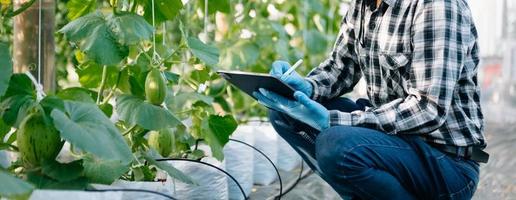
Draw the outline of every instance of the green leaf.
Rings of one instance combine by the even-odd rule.
[[[97,1],[95,0],[71,0],[67,2],[66,6],[68,10],[67,18],[70,20],[74,20],[78,18],[94,11],[96,7]]]
[[[57,109],[63,111],[64,113],[64,104],[63,100],[56,96],[52,95],[48,95],[40,101],[40,104],[43,108],[49,117],[53,109]]]
[[[0,188],[0,196],[5,197],[14,197],[18,196],[29,195],[32,191],[34,188],[34,186],[22,180],[11,175],[4,171],[0,170],[0,181],[1,179]]]
[[[113,112],[113,106],[111,104],[107,103],[99,105],[99,107],[102,111],[107,117],[111,117],[111,116]]]
[[[141,99],[137,97],[129,95],[122,95],[117,98],[116,110],[121,120],[122,120],[131,125],[137,124],[141,126],[146,129],[153,130],[159,130],[167,128],[172,128],[181,123],[171,112],[161,107],[148,103]]]
[[[6,143],[0,142],[0,150],[4,150],[9,149],[12,147],[10,145]]]
[[[114,37],[114,33],[109,28],[106,20],[102,14],[98,12],[96,12],[84,16],[77,19],[64,26],[60,31],[65,34],[70,41],[78,43],[80,48],[87,56],[89,58],[101,65],[116,65],[128,55],[128,48],[119,44]]]
[[[275,49],[277,54],[281,56],[281,59],[286,61],[290,61],[289,54],[288,55],[289,48],[288,50],[289,45],[287,41],[288,40],[280,39],[275,43]]]
[[[237,123],[235,119],[230,115],[222,116],[214,115],[210,115],[208,120],[203,120],[203,128],[206,132],[205,137],[205,141],[210,147],[212,151],[213,156],[219,160],[223,160],[223,152],[222,148],[229,140],[229,136],[235,131],[237,127]],[[206,131],[206,126],[208,126],[209,130],[210,131]]]
[[[179,80],[180,76],[181,75],[172,72],[166,71],[164,71],[164,74],[167,80],[172,83],[175,84],[177,84]]]
[[[229,0],[209,0],[208,3],[208,12],[211,14],[216,12],[217,11],[225,13],[229,13],[231,8],[231,5]],[[202,8],[200,9],[204,10],[205,6],[205,1],[202,0],[201,3]]]
[[[188,37],[187,42],[188,47],[189,47],[191,52],[198,58],[205,63],[210,66],[212,66],[216,65],[219,61],[219,49],[213,46],[205,44],[203,42],[196,38],[192,37]]]
[[[133,167],[132,169],[132,173],[133,171],[135,181],[154,181],[154,179],[156,175],[156,171],[157,171],[155,167],[151,168],[152,167],[148,166],[143,165],[145,166]]]
[[[153,150],[150,150],[143,155],[145,159],[149,164],[154,165],[159,168],[167,172],[168,175],[182,182],[189,184],[197,185],[193,179],[168,163],[164,161],[156,161],[156,159],[160,159],[162,158],[158,153]]]
[[[327,41],[324,35],[320,32],[314,29],[311,30],[305,31],[304,30],[303,35],[304,39],[306,48],[309,54],[316,54],[324,52],[327,50]]]
[[[172,110],[179,110],[185,108],[189,108],[193,105],[192,104],[196,102],[201,101],[209,105],[212,105],[213,101],[213,97],[200,94],[196,92],[183,92],[185,93],[180,93],[176,96],[169,96],[166,100],[166,105]]]
[[[248,42],[246,42],[238,46],[240,58],[240,63],[245,66],[247,66],[254,65],[257,61],[259,57],[260,53],[260,51],[259,47],[255,44]]]
[[[31,80],[30,79],[26,74],[13,74],[10,78],[9,85],[7,89],[7,90],[2,98],[3,99],[16,95],[26,95],[35,97],[36,95],[34,87]]]
[[[100,25],[107,23],[103,15],[99,12],[95,12],[81,17],[77,19],[72,21],[63,27],[59,32],[63,33],[68,39],[73,42],[77,42],[85,39],[91,36],[92,32]]]
[[[81,102],[67,101],[69,100],[65,101],[64,100],[65,112],[56,109],[52,111],[51,116],[53,118],[55,127],[60,131],[61,137],[83,151],[91,153],[103,159],[120,161],[125,164],[126,164],[132,161],[132,155],[129,147],[118,130],[105,115],[95,104],[90,104]]]
[[[91,36],[86,39],[80,43],[80,49],[85,52],[86,55],[97,63],[101,65],[116,65],[125,58],[128,54],[128,47],[122,47],[116,42],[108,28],[107,24],[100,24],[92,31]]]
[[[198,83],[204,83],[209,80],[210,76],[209,73],[209,69],[207,68],[202,69],[204,70],[193,70],[191,73],[190,77]]]
[[[84,169],[82,165],[84,161],[80,160],[78,160],[68,163],[60,163],[56,161],[46,162],[43,164],[42,168],[42,172],[46,175],[54,179],[62,182],[69,181],[79,178],[82,174]]]
[[[4,138],[11,129],[11,127],[5,124],[3,120],[0,119],[0,143],[4,141]]]
[[[26,176],[28,181],[33,184],[34,184],[34,186],[40,189],[48,189],[71,190],[81,190],[85,189],[88,185],[89,184],[88,180],[84,177],[80,177],[69,181],[58,181],[51,178],[43,174],[42,174],[38,171],[30,171],[32,172],[27,172]]]
[[[151,62],[147,56],[146,57],[145,53],[140,53],[138,57],[135,65],[130,65],[129,68],[130,71],[137,74],[149,71],[151,68]]]
[[[108,19],[108,23],[111,30],[118,40],[119,43],[126,45],[133,45],[137,44],[141,41],[150,39],[153,33],[154,29],[150,24],[146,22],[144,18],[139,15],[132,13],[128,12],[124,12],[124,13],[114,16]]]
[[[308,0],[304,3],[308,3],[308,5],[307,5],[312,11],[320,14],[324,14],[325,9],[323,5],[320,0]]]
[[[119,161],[115,160],[111,160],[101,159],[94,156],[88,153],[84,158],[84,164],[83,162],[84,170],[84,175],[91,181],[97,183],[108,184],[112,183],[129,170],[129,164]]]
[[[0,114],[3,120],[7,125],[17,127],[21,121],[27,114],[30,109],[34,108],[37,104],[35,98],[31,96],[25,95],[14,95],[16,96],[11,96],[4,100],[0,104]]]
[[[175,17],[183,7],[182,1],[180,0],[156,0],[155,2],[155,6],[157,6],[159,11],[160,12],[169,20],[171,20],[175,18]]]
[[[102,73],[103,67],[93,62],[87,62],[82,64],[81,64],[76,71],[79,76],[79,81],[83,87],[90,88],[97,88],[100,86],[102,75]],[[116,84],[116,77],[118,73],[118,69],[115,67],[108,67],[107,70],[107,75],[106,86],[110,87]]]
[[[180,0],[155,0],[154,3],[154,19],[156,23],[160,23],[166,20],[173,20],[179,12],[183,7],[182,1]],[[151,23],[152,21],[152,2],[150,1],[145,1],[145,9],[144,16],[147,21]]]
[[[135,96],[144,98],[145,94],[145,90],[144,85],[145,81],[145,77],[141,77],[129,76],[128,80],[131,94]]]
[[[0,97],[4,95],[7,90],[11,76],[13,72],[13,69],[11,57],[9,51],[9,47],[7,44],[0,42],[0,93]]]
[[[57,97],[62,98],[60,99],[67,100],[78,101],[88,103],[95,103],[94,97],[95,99],[97,95],[97,93],[95,92],[84,88],[76,87],[71,87],[73,88],[68,88],[60,91],[57,93]]]
[[[37,105],[36,100],[36,92],[29,77],[24,74],[13,74],[9,82],[9,86],[5,94],[2,98],[2,102],[0,102],[0,115],[6,124],[10,126],[18,127],[19,122],[24,118],[29,110],[33,108]]]
[[[188,159],[199,160],[205,157],[206,157],[206,156],[205,152],[199,149],[196,149],[194,150],[190,153],[188,155]]]

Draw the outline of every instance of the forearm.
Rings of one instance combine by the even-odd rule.
[[[371,109],[364,111],[356,111],[349,113],[332,110],[330,112],[330,126],[346,125],[353,126],[358,126],[371,128],[382,131],[388,134],[427,134],[438,128],[445,122],[449,106],[445,105],[441,105],[424,95],[415,92],[404,99],[397,99],[381,106],[377,108]]]

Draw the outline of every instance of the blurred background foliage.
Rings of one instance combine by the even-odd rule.
[[[206,7],[205,0],[183,0],[183,8],[178,11],[177,18],[164,16],[158,13],[155,20],[157,51],[161,56],[171,49],[176,49],[181,43],[181,33],[180,26],[181,22],[186,35],[200,38],[204,42],[215,45],[220,51],[220,59],[215,69],[227,69],[267,73],[273,61],[282,60],[293,62],[301,58],[305,60],[304,65],[298,69],[304,74],[324,60],[332,46],[339,29],[339,24],[348,7],[347,1],[327,0],[295,0],[291,1],[281,0],[208,0]],[[181,79],[188,79],[185,90],[196,89],[204,82],[208,89],[206,93],[214,96],[216,103],[220,104],[222,109],[228,112],[241,115],[245,121],[248,116],[265,116],[265,110],[242,93],[227,85],[223,80],[217,78],[206,82],[213,74],[214,70],[208,70],[194,61],[190,62],[191,56],[188,51],[183,51],[167,61],[167,68],[176,73],[181,75]],[[72,86],[81,86],[80,62],[77,56],[79,51],[60,33],[56,32],[56,58],[57,80],[59,88],[66,88]],[[57,1],[56,10],[56,30],[59,30],[72,20],[91,12],[98,11],[108,14],[112,11],[111,2],[91,0],[84,1],[68,0]],[[0,40],[6,42],[12,42],[12,19],[3,19],[2,23]],[[115,0],[119,10],[129,9],[134,2],[130,0]],[[147,7],[137,11],[151,24],[153,19]],[[150,1],[136,0],[149,5]],[[155,0],[156,5],[164,1]],[[223,96],[228,93],[232,97]],[[218,98],[216,94],[224,94]],[[205,7],[208,11],[205,17]]]

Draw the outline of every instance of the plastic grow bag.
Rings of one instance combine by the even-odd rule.
[[[190,185],[168,177],[167,180],[172,180],[174,187],[172,196],[178,199],[197,199],[201,200],[210,199],[219,199],[221,200],[228,199],[227,178],[225,174],[216,169],[203,164],[185,161],[167,161],[179,170],[190,176],[199,185]],[[215,159],[210,157],[206,157],[201,160],[202,161],[216,166],[224,170],[223,164]]]
[[[224,150],[224,160],[226,171],[234,177],[242,187],[247,197],[249,195],[252,189],[253,185],[253,176],[254,150],[250,147],[243,144],[231,141],[225,145]],[[237,129],[232,135],[231,138],[253,145],[254,144],[253,131],[254,126],[244,125],[240,125]],[[229,199],[244,199],[243,195],[242,195],[240,190],[236,184],[232,179],[228,178],[228,185]]]
[[[278,136],[273,128],[265,123],[250,123],[250,125],[254,127],[253,129],[254,141],[255,147],[260,150],[269,157],[274,164],[278,163],[277,162],[277,153],[278,149],[277,142]],[[268,185],[276,181],[278,177],[273,167],[266,158],[257,152],[254,152],[254,168],[253,175],[254,183],[262,185]]]
[[[113,184],[109,185],[94,184],[94,189],[135,189],[152,191],[162,193],[168,195],[173,196],[173,188],[172,181],[168,180],[164,182],[152,182],[136,181],[132,181],[117,180]],[[169,198],[160,195],[144,192],[135,192],[123,191],[121,199],[124,200],[138,199],[145,200],[164,200]]]
[[[29,199],[32,200],[71,200],[69,199],[77,200],[93,200],[91,199],[100,200],[122,200],[123,192],[95,192],[75,191],[53,190],[36,190],[32,192],[32,193]]]
[[[301,158],[299,154],[280,136],[278,135],[278,164],[278,168],[285,171],[290,171],[296,169],[301,163]]]

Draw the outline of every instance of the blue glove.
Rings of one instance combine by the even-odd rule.
[[[305,94],[303,92],[297,91],[293,94],[296,101],[290,100],[282,96],[270,91],[260,88],[258,92],[254,92],[253,95],[263,105],[270,108],[275,110],[286,114],[293,118],[298,120],[320,131],[321,131],[329,127],[329,111],[323,106],[317,102],[312,100]]]
[[[296,72],[295,71],[290,74],[290,75],[283,77],[282,76],[290,67],[290,63],[283,61],[275,61],[272,65],[272,70],[271,68],[270,74],[276,77],[281,78],[282,81],[286,83],[290,86],[294,88],[295,90],[303,92],[307,96],[311,96],[312,94],[313,89],[311,84],[302,77]]]

